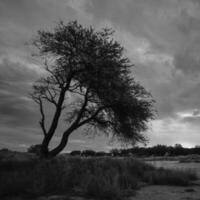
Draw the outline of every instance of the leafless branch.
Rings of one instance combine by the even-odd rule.
[[[63,81],[62,83],[59,79],[59,76],[57,75],[55,75],[54,71],[51,70],[47,62],[47,61],[46,59],[44,63],[46,71],[50,73],[52,77],[56,80],[57,84],[59,84],[60,88],[64,87],[63,86]]]
[[[46,136],[47,134],[45,126],[45,116],[43,107],[43,103],[41,97],[38,98],[40,110],[41,116],[41,121],[40,119],[39,123],[42,129],[44,135]]]
[[[84,97],[84,101],[80,110],[74,123],[77,124],[78,124],[81,119],[83,115],[83,113],[84,113],[88,103],[88,98],[89,90],[87,87]]]
[[[54,88],[50,88],[52,89],[50,91],[49,85],[46,89],[47,93],[44,94],[46,95],[42,98],[44,98],[55,105],[56,107],[57,105],[57,103],[55,99],[56,97],[56,91],[55,93]],[[53,95],[52,93],[53,91]],[[47,94],[48,92],[48,96]]]

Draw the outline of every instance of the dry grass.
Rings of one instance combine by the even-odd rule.
[[[0,175],[0,196],[11,195],[25,195],[36,196],[50,194],[58,194],[75,193],[81,195],[97,198],[106,199],[121,199],[124,195],[133,194],[136,189],[138,189],[140,183],[145,182],[148,184],[175,185],[189,185],[191,180],[197,179],[197,177],[192,171],[181,171],[173,170],[157,169],[152,166],[140,161],[130,158],[118,159],[120,158],[90,158],[71,157],[67,158],[57,158],[50,160],[42,160],[32,163],[27,163],[23,165],[23,163],[0,163],[1,168]]]

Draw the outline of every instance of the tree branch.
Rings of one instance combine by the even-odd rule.
[[[41,121],[40,119],[39,123],[42,129],[44,135],[46,136],[47,134],[45,126],[45,116],[43,108],[43,105],[41,97],[38,98],[40,110],[41,116]]]
[[[52,103],[56,106],[57,106],[57,103],[55,99],[56,95],[56,92],[54,90],[54,88],[51,88],[52,91],[54,91],[54,94],[52,94],[51,90],[50,92],[49,84],[46,88],[47,93],[44,94],[43,98]],[[48,96],[47,94],[48,92]]]
[[[76,119],[70,126],[63,134],[61,141],[58,146],[51,151],[50,153],[53,157],[55,155],[63,149],[66,145],[68,141],[69,136],[73,131],[79,127],[79,125],[78,124],[82,116],[85,111],[85,109],[87,106],[88,101],[88,97],[89,89],[87,89],[85,93],[85,96],[84,101],[80,110]]]
[[[82,116],[85,111],[86,108],[88,103],[88,96],[89,90],[87,87],[84,97],[84,101],[80,110],[78,114],[77,118],[74,123],[77,124],[78,124],[81,119]]]
[[[111,107],[109,106],[103,106],[101,107],[100,107],[95,111],[93,115],[92,115],[88,118],[79,123],[78,126],[79,127],[89,122],[94,119],[95,119],[95,118],[100,112],[106,108]]]
[[[74,83],[71,87],[70,85],[69,91],[72,92],[78,88],[79,86],[80,88],[80,83]]]
[[[63,83],[59,80],[59,77],[57,73],[55,76],[55,72],[50,69],[46,60],[45,59],[45,63],[44,63],[46,71],[50,73],[53,78],[57,81],[57,83],[61,89],[63,87]]]

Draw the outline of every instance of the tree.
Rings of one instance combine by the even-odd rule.
[[[154,109],[153,107],[154,101],[149,93],[138,83],[131,76],[131,70],[132,65],[127,57],[123,55],[124,49],[118,42],[113,39],[113,31],[110,29],[103,29],[100,31],[96,31],[91,27],[84,27],[75,21],[65,24],[61,21],[53,31],[39,31],[37,36],[32,43],[39,49],[39,54],[44,60],[44,65],[47,75],[36,82],[33,86],[32,98],[38,104],[41,115],[40,125],[43,132],[44,138],[41,145],[41,152],[45,157],[54,156],[63,150],[67,143],[69,137],[74,131],[83,126],[94,128],[103,132],[111,134],[124,142],[143,142],[145,138],[142,133],[147,129],[147,124],[149,120],[154,118]],[[59,121],[63,112],[66,111],[65,116],[66,128],[63,132],[60,143],[54,149],[50,150],[48,148],[58,126]],[[46,103],[51,104],[55,109],[52,116],[52,120],[47,130],[45,107]]]

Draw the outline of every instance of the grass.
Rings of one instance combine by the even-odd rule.
[[[144,182],[146,182],[150,184],[161,185],[166,185],[183,186],[189,186],[193,180],[197,180],[197,176],[193,171],[189,170],[178,170],[174,169],[172,170],[160,168],[154,171],[146,172],[143,174],[143,178]]]
[[[106,199],[122,199],[124,196],[132,194],[139,188],[141,182],[149,184],[174,185],[180,185],[184,186],[189,185],[192,180],[197,180],[197,175],[190,171],[167,170],[162,168],[157,169],[150,165],[140,161],[130,158],[108,158],[104,157],[100,158],[90,158],[70,157],[68,158],[57,158],[50,160],[44,160],[26,163],[23,168],[23,163],[0,163],[0,196],[5,196],[7,195],[12,196],[21,195],[36,196],[52,194],[76,194],[95,198]]]

